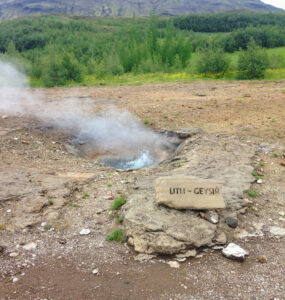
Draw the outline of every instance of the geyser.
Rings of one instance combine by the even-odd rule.
[[[49,126],[73,138],[71,145],[66,147],[70,149],[72,146],[78,154],[92,160],[100,158],[102,163],[120,169],[129,169],[146,167],[159,162],[169,157],[169,154],[173,152],[175,148],[174,144],[170,142],[166,136],[159,134],[144,126],[138,118],[124,110],[120,110],[108,104],[98,113],[94,112],[93,108],[96,103],[96,99],[85,99],[73,97],[55,100],[56,101],[47,100],[41,95],[31,91],[29,87],[25,76],[9,63],[0,61],[0,113],[17,116],[19,115],[35,119],[44,126]]]

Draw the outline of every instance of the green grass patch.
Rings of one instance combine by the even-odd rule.
[[[49,205],[53,205],[54,203],[52,199],[51,199],[47,202],[49,202]]]
[[[123,243],[126,239],[124,232],[120,229],[115,229],[111,234],[107,235],[106,239],[109,241],[114,241],[118,242]]]
[[[119,208],[120,207],[125,204],[126,200],[122,197],[120,197],[116,199],[112,204],[110,208],[111,210],[115,210]]]
[[[248,190],[247,193],[249,197],[255,198],[259,196],[259,193],[253,190]]]
[[[82,197],[82,199],[85,199],[89,197],[89,194],[88,193],[84,193]]]
[[[254,172],[253,170],[252,175],[253,176],[257,179],[263,179],[263,176],[258,174],[255,170]]]

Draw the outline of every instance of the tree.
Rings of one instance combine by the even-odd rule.
[[[238,78],[241,79],[257,79],[264,78],[265,72],[269,64],[267,53],[261,47],[257,46],[254,40],[252,39],[249,43],[247,49],[240,52],[238,62],[238,69],[239,73]]]

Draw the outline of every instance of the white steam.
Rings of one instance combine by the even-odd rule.
[[[4,114],[25,116],[35,118],[44,125],[49,126],[62,131],[74,137],[74,144],[83,147],[85,154],[103,154],[120,158],[126,162],[126,168],[133,168],[146,166],[164,158],[167,152],[171,147],[170,143],[163,137],[143,126],[139,120],[128,112],[109,107],[105,111],[95,115],[92,112],[92,103],[76,98],[48,102],[43,96],[31,93],[25,76],[18,71],[9,63],[0,61],[0,113]]]

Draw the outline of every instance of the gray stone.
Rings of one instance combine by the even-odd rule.
[[[215,239],[215,243],[218,245],[222,245],[226,244],[227,240],[226,234],[223,232],[222,232],[218,234]]]
[[[187,252],[179,254],[176,255],[176,257],[180,259],[181,258],[183,258],[196,257],[197,253],[197,250],[195,249],[191,249],[193,250],[188,250]]]
[[[238,219],[231,217],[227,217],[225,221],[228,226],[232,228],[236,228],[238,225]]]
[[[227,247],[222,250],[223,255],[228,258],[231,259],[236,260],[242,262],[243,262],[248,254],[248,252],[239,246],[233,243],[230,243]]]
[[[269,229],[270,233],[276,236],[281,236],[279,237],[285,236],[285,228],[283,228],[275,226],[273,226],[269,227]]]
[[[219,221],[219,216],[216,211],[210,210],[211,211],[207,211],[205,215],[205,219],[214,224],[217,224]]]

